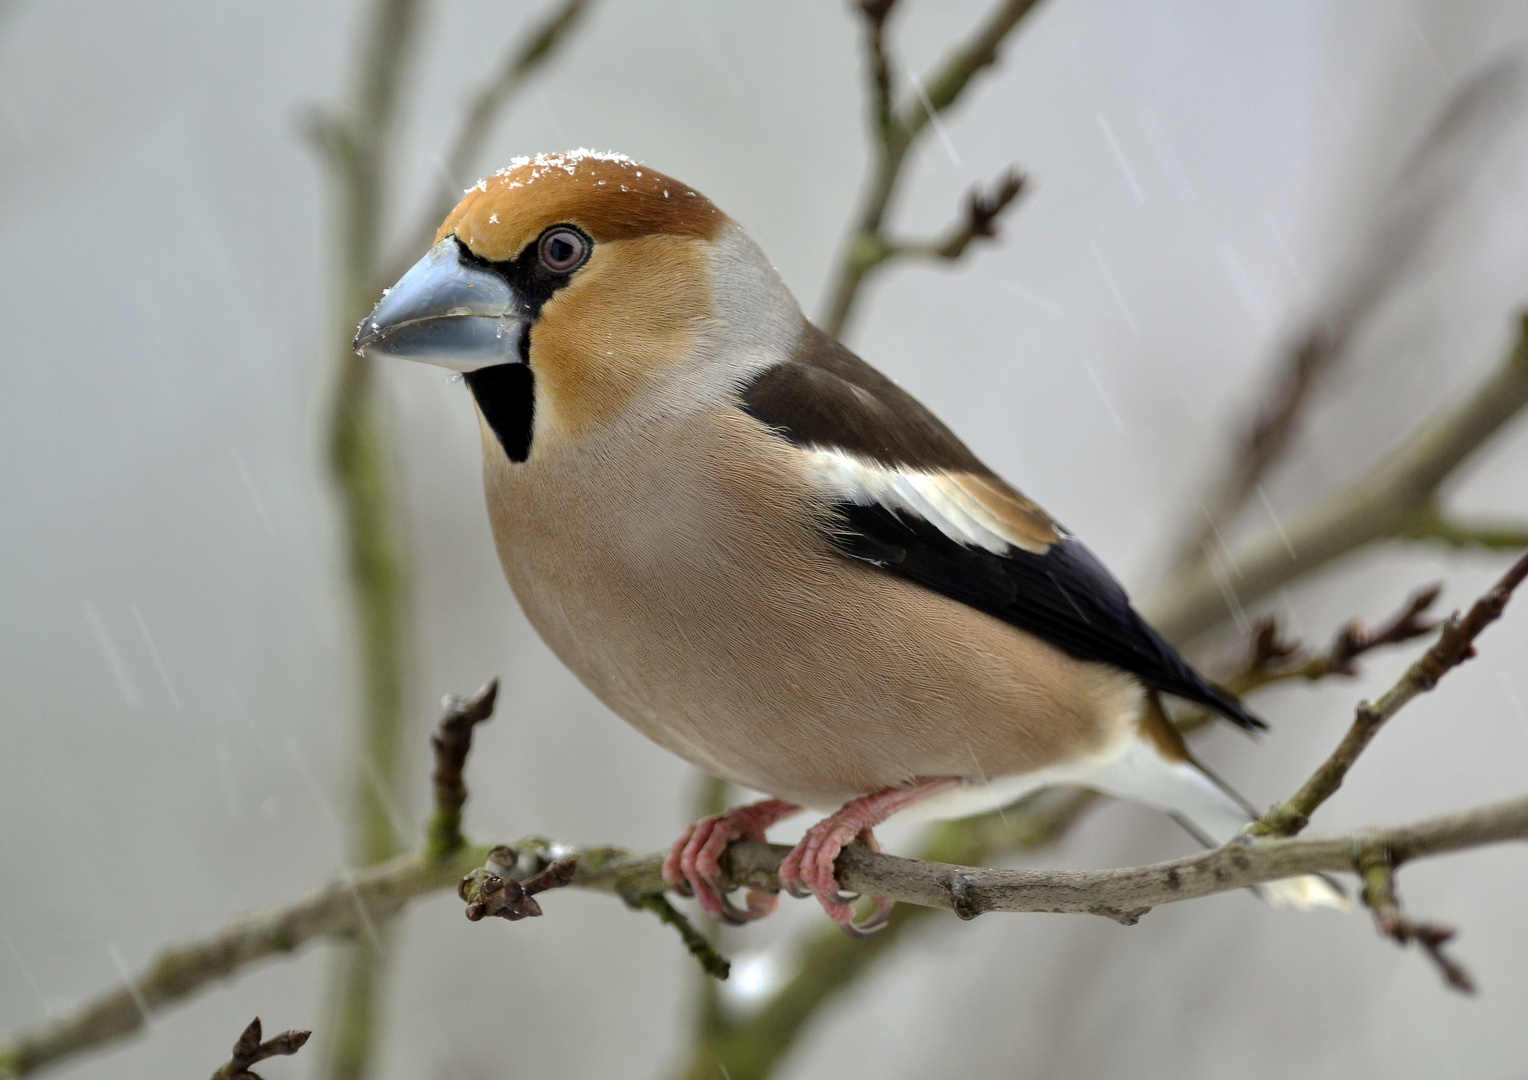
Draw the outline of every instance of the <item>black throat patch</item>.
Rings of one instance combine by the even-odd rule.
[[[529,455],[534,421],[534,374],[526,362],[497,365],[466,373],[464,377],[473,393],[479,407],[511,462],[523,463]]]

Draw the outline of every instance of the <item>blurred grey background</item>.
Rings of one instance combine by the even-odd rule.
[[[320,439],[332,352],[330,203],[318,162],[296,134],[301,109],[341,94],[362,9],[353,4],[10,0],[0,23],[0,1030],[34,1022],[115,984],[164,942],[295,895],[340,869],[356,701],[351,630]],[[1147,593],[1279,343],[1327,290],[1401,160],[1451,90],[1483,64],[1524,47],[1528,7],[1515,0],[1317,0],[1207,4],[1183,0],[1048,0],[920,156],[895,221],[908,234],[942,229],[968,187],[1016,161],[1034,180],[998,244],[954,268],[902,267],[872,289],[850,343],[932,406],[992,464],[1079,533],[1138,593]],[[799,1077],[1525,1077],[1528,1066],[1528,853],[1517,845],[1409,867],[1401,884],[1413,912],[1461,926],[1457,952],[1483,988],[1473,1001],[1447,992],[1426,962],[1377,938],[1364,915],[1274,913],[1240,893],[1158,910],[1134,928],[1064,915],[938,919],[812,1028],[783,1073]],[[484,173],[517,154],[579,146],[618,149],[697,186],[749,229],[813,311],[866,160],[857,24],[841,2],[605,1],[493,137]],[[696,775],[611,716],[558,665],[520,617],[494,559],[479,487],[479,441],[466,388],[428,368],[386,370],[418,580],[411,823],[426,805],[425,733],[441,696],[502,675],[505,693],[470,762],[470,833],[664,848],[687,821]],[[537,922],[470,926],[450,895],[409,910],[387,1008],[383,1077],[660,1076],[683,1048],[695,966],[670,931],[604,897],[561,893]],[[1305,451],[1268,487],[1275,509],[1300,503],[1380,456],[1418,419],[1496,364],[1528,292],[1528,126],[1510,108],[1472,180],[1312,424]],[[1528,774],[1528,611],[1513,609],[1473,662],[1388,729],[1319,819],[1321,828],[1398,821],[1521,792]],[[326,949],[256,969],[157,1019],[143,1037],[56,1073],[73,1078],[204,1076],[254,1013],[271,1029],[318,1026]],[[411,87],[396,222],[408,228],[463,101],[535,9],[524,3],[435,0]],[[1355,701],[1399,672],[1400,653],[1371,663],[1361,683],[1288,688],[1258,699],[1275,732],[1257,744],[1218,730],[1203,753],[1258,804],[1286,795],[1335,741]],[[1444,579],[1446,606],[1464,603],[1504,565],[1501,557],[1391,547],[1341,563],[1279,601],[1294,628],[1322,641],[1347,616],[1387,614],[1416,583]],[[1188,852],[1189,838],[1150,811],[1111,804],[1036,863],[1129,865]],[[1528,513],[1528,430],[1519,424],[1472,467],[1451,503],[1481,512]],[[909,67],[925,71],[987,8],[980,0],[905,0],[895,32]],[[788,966],[789,930],[821,918],[813,905],[786,902],[787,914],[724,940],[755,983]],[[312,1074],[313,1054],[268,1066],[271,1077]]]

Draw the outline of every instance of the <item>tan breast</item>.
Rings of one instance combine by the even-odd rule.
[[[725,408],[546,453],[512,465],[484,424],[485,476],[490,516],[505,573],[531,621],[553,650],[603,702],[654,740],[713,774],[786,799],[823,808],[917,777],[957,775],[979,780],[1022,774],[1102,748],[1134,724],[1142,696],[1138,682],[1119,671],[1075,660],[1030,634],[837,552],[818,536],[799,453],[736,409]]]

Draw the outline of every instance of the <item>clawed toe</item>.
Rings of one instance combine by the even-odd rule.
[[[739,839],[762,840],[767,827],[798,808],[777,800],[769,800],[703,819],[684,833],[675,843],[663,863],[662,874],[665,884],[680,895],[693,896],[706,914],[730,925],[740,925],[766,916],[777,907],[779,898],[773,894],[750,889],[744,906],[740,907],[727,898],[728,887],[719,862],[729,843]]]
[[[887,898],[874,897],[872,901],[874,905],[873,911],[862,922],[856,923],[852,921],[852,914],[850,921],[838,923],[849,936],[861,939],[870,937],[885,927],[888,922],[895,903]]]

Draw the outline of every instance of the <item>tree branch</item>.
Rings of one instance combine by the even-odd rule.
[[[70,1013],[41,1024],[0,1043],[0,1078],[22,1077],[84,1051],[115,1042],[144,1027],[144,1008],[151,1015],[263,959],[292,953],[314,939],[355,940],[420,896],[454,887],[461,877],[483,862],[489,849],[485,845],[464,848],[444,860],[434,861],[417,852],[332,880],[296,901],[271,910],[234,918],[213,933],[163,948],[146,969],[132,977],[131,988],[124,987],[99,996]]]
[[[474,727],[492,716],[499,683],[495,677],[470,697],[447,696],[442,703],[443,715],[431,740],[436,760],[433,777],[435,809],[427,830],[426,857],[441,858],[461,848],[466,842],[461,831],[462,810],[468,796],[463,777],[464,766],[471,749]]]
[[[1445,954],[1442,946],[1454,937],[1455,930],[1438,924],[1412,922],[1403,912],[1395,883],[1395,865],[1393,853],[1382,844],[1368,843],[1360,847],[1356,862],[1363,882],[1362,901],[1373,913],[1377,929],[1403,947],[1413,943],[1419,944],[1429,958],[1438,968],[1449,986],[1463,993],[1472,994],[1475,990],[1474,983],[1464,968]]]
[[[246,1028],[234,1045],[232,1058],[212,1075],[211,1080],[262,1080],[259,1076],[250,1070],[253,1065],[272,1057],[293,1055],[305,1045],[312,1032],[305,1030],[290,1030],[263,1042],[261,1022],[257,1016]]]
[[[367,7],[364,40],[347,103],[341,112],[313,111],[308,130],[331,174],[338,221],[334,347],[336,376],[328,423],[329,466],[341,506],[345,555],[358,638],[363,709],[353,784],[350,843],[355,862],[370,866],[398,854],[405,840],[394,831],[391,808],[400,802],[408,628],[408,554],[398,515],[387,422],[372,361],[354,354],[349,345],[355,324],[369,311],[379,288],[381,224],[387,201],[386,181],[403,81],[418,36],[420,0],[377,0]],[[322,1050],[324,1074],[335,1080],[361,1080],[369,1070],[379,987],[386,964],[387,927],[369,934],[367,947],[350,950],[336,960]]]
[[[1255,627],[1250,659],[1244,668],[1223,681],[1224,686],[1238,696],[1279,682],[1297,679],[1315,682],[1334,675],[1357,676],[1356,661],[1375,649],[1405,642],[1432,632],[1439,624],[1424,617],[1443,590],[1441,585],[1434,584],[1415,591],[1400,610],[1377,628],[1371,629],[1360,619],[1352,619],[1338,631],[1325,651],[1310,656],[1300,646],[1279,639],[1277,621],[1271,615]]]
[[[856,845],[845,850],[838,863],[839,879],[845,890],[950,911],[966,919],[988,912],[1092,913],[1130,926],[1155,907],[1309,873],[1355,872],[1354,853],[1365,842],[1388,846],[1397,866],[1413,859],[1513,840],[1528,840],[1528,800],[1526,796],[1392,828],[1375,828],[1315,837],[1242,837],[1207,852],[1150,866],[1100,870],[1022,870],[974,868],[888,856]],[[791,848],[781,845],[738,842],[730,847],[724,865],[733,884],[766,890],[779,888],[778,864]]]
[[[1437,642],[1423,654],[1376,703],[1360,702],[1351,728],[1331,756],[1313,774],[1295,795],[1273,808],[1250,829],[1254,834],[1285,836],[1296,834],[1306,826],[1312,813],[1338,790],[1350,768],[1383,725],[1415,697],[1432,690],[1446,673],[1475,655],[1473,641],[1486,627],[1500,617],[1517,586],[1528,576],[1528,554],[1524,554],[1491,589],[1479,598],[1464,616],[1457,612],[1444,623]]]
[[[1409,439],[1357,483],[1322,500],[1287,524],[1282,533],[1261,536],[1232,554],[1235,575],[1217,575],[1215,568],[1201,558],[1172,575],[1146,610],[1149,620],[1171,639],[1182,643],[1224,621],[1231,603],[1247,607],[1292,580],[1375,541],[1406,536],[1416,523],[1431,513],[1439,490],[1461,465],[1528,405],[1528,318],[1522,318],[1517,339],[1504,363],[1463,400],[1428,419]]]
[[[900,107],[896,104],[892,62],[884,31],[895,0],[862,0],[869,81],[870,122],[875,143],[859,211],[844,243],[836,271],[831,275],[822,327],[832,336],[841,338],[868,274],[896,256],[907,254],[957,259],[976,236],[994,236],[997,217],[1019,193],[1017,186],[992,213],[985,230],[965,239],[956,254],[946,255],[942,251],[961,235],[958,229],[941,245],[902,245],[889,240],[884,233],[884,221],[899,184],[909,151],[935,116],[952,106],[979,72],[996,63],[1004,40],[1038,0],[1003,0],[994,7],[972,36],[951,52],[923,85],[924,91]],[[1010,174],[994,191],[1000,192],[1017,179]],[[973,204],[981,197],[973,192]]]
[[[1305,413],[1331,375],[1347,361],[1354,341],[1416,265],[1439,221],[1479,170],[1484,153],[1508,127],[1500,102],[1515,90],[1523,75],[1517,59],[1507,59],[1490,65],[1456,88],[1379,199],[1380,213],[1347,257],[1347,269],[1322,305],[1279,360],[1239,448],[1229,454],[1227,472],[1210,485],[1203,507],[1203,524],[1189,536],[1182,560],[1198,561],[1217,530],[1227,528],[1263,480],[1286,455],[1301,428]]]
[[[1528,523],[1508,520],[1470,520],[1446,514],[1435,506],[1430,505],[1422,509],[1415,520],[1410,523],[1402,538],[1412,540],[1437,542],[1458,548],[1474,548],[1520,550],[1528,547]]]
[[[867,238],[856,254],[865,265],[867,270],[893,258],[925,258],[953,261],[962,257],[970,244],[979,239],[996,238],[998,219],[1025,189],[1027,178],[1011,169],[999,177],[986,192],[977,186],[969,193],[963,218],[949,228],[943,239],[925,242],[893,240],[879,237]]]

